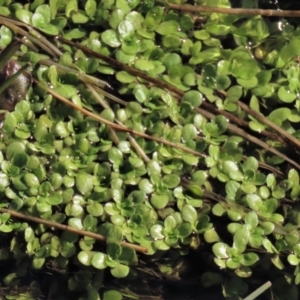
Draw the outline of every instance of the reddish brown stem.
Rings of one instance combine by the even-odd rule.
[[[23,219],[29,222],[32,222],[45,225],[51,227],[61,230],[66,231],[72,232],[83,236],[88,236],[97,240],[105,242],[106,241],[106,237],[95,233],[83,230],[77,229],[67,225],[61,224],[44,219],[39,218],[27,215],[26,215],[22,213],[7,209],[1,207],[0,212],[3,213],[7,213],[16,218]],[[148,252],[148,249],[137,245],[125,242],[120,242],[121,246],[123,246],[131,248],[137,251],[137,252],[146,253]]]

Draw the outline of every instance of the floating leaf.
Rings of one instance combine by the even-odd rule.
[[[111,269],[111,273],[114,277],[118,278],[122,278],[126,277],[129,273],[129,267],[125,265],[120,264],[119,263],[116,267]]]
[[[162,35],[168,35],[177,32],[178,28],[179,28],[179,24],[175,21],[174,20],[170,20],[161,23],[156,30],[156,32]]]
[[[92,191],[93,187],[93,184],[92,179],[90,174],[84,172],[80,172],[76,177],[76,186],[79,191],[84,195],[88,194]]]
[[[212,249],[214,254],[219,258],[227,258],[229,257],[227,253],[227,251],[229,248],[229,246],[228,245],[224,243],[219,242],[214,244]]]
[[[190,223],[194,223],[197,219],[197,213],[194,207],[190,205],[185,205],[182,210],[182,216],[183,220],[184,220]]]

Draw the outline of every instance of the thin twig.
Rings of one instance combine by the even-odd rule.
[[[132,137],[128,132],[128,139],[131,145],[136,151],[137,154],[142,158],[144,162],[149,162],[150,160],[149,158],[144,151]],[[102,107],[106,109],[110,109],[109,105],[105,102],[90,84],[86,84],[87,88],[91,91],[92,95],[95,97]],[[114,129],[110,128],[112,134],[115,138],[115,143],[119,144],[119,140],[116,134],[115,133]],[[115,120],[115,122],[119,125],[124,126],[121,121]]]
[[[2,213],[7,213],[14,217],[21,219],[23,219],[27,221],[45,225],[51,227],[65,231],[67,231],[75,233],[84,236],[88,236],[96,239],[97,240],[105,242],[106,241],[106,237],[102,235],[87,231],[78,229],[75,228],[70,226],[54,222],[48,220],[26,215],[22,213],[11,210],[5,208],[1,208],[0,211]],[[137,251],[137,252],[146,253],[148,252],[148,249],[141,246],[140,246],[126,242],[121,242],[120,245],[123,246],[131,248]]]
[[[81,107],[68,100],[52,90],[44,84],[42,84],[37,80],[34,78],[31,79],[50,94],[62,102],[71,107],[81,112],[85,115],[97,120],[97,121],[117,130],[133,134],[134,135],[141,137],[158,142],[166,145],[200,157],[204,157],[205,155],[199,152],[193,150],[180,144],[174,143],[169,141],[162,138],[151,136],[147,134],[130,129],[124,126],[119,125],[109,121],[97,115],[96,115],[88,110]]]
[[[287,161],[299,170],[300,170],[300,165],[295,162],[288,157],[266,143],[255,137],[250,135],[246,132],[239,128],[231,124],[228,124],[228,130],[248,140],[253,143],[258,145],[264,149],[282,158]],[[210,119],[214,118],[214,115],[209,112],[199,108],[198,111],[204,116]],[[278,172],[278,170],[274,169],[273,168],[273,172]],[[265,167],[265,165],[260,165],[261,167]],[[271,165],[270,168],[272,168]]]
[[[237,101],[237,103],[243,110],[251,115],[260,121],[276,131],[282,136],[292,143],[292,144],[296,146],[297,149],[300,149],[300,141],[296,138],[290,134],[285,130],[278,126],[274,123],[265,117],[261,114],[255,111],[248,106],[244,103],[240,101]]]
[[[47,52],[51,51],[54,56],[57,57],[61,56],[63,54],[59,49],[55,47],[53,43],[52,43],[46,38],[38,31],[32,26],[25,23],[20,22],[2,15],[0,13],[0,23],[3,23],[5,26],[10,27],[7,25],[13,25],[12,29],[14,30],[18,28],[17,32],[21,34],[22,36],[26,36],[29,40],[35,41],[41,47],[41,43],[46,46],[47,49],[47,46],[49,50]],[[19,27],[24,27],[30,32],[24,35],[24,30]],[[33,39],[29,38],[32,37]]]
[[[79,70],[68,67],[65,66],[55,62],[54,61],[49,59],[44,59],[46,60],[40,60],[39,63],[47,66],[51,66],[53,65],[57,67],[58,71],[69,72],[74,73],[78,78],[80,80],[85,83],[93,84],[102,88],[109,86],[110,85],[106,82],[97,78],[86,74],[79,71]]]
[[[56,57],[57,56],[56,53],[51,50],[48,46],[41,42],[38,38],[34,37],[28,33],[28,32],[17,26],[11,22],[11,19],[1,16],[0,17],[0,24],[4,25],[9,28],[15,32],[19,34],[23,37],[26,37],[27,39],[41,47],[44,51],[52,56]]]
[[[230,120],[231,121],[239,125],[248,129],[249,127],[249,123],[241,118],[238,117],[232,114],[231,114],[224,110],[221,110],[217,108],[210,103],[206,102],[203,102],[201,106],[208,109],[212,112],[216,114],[220,114],[224,116]],[[277,141],[284,145],[286,145],[286,142],[281,136],[271,132],[264,130],[259,133],[269,138],[274,141]],[[196,111],[198,110],[196,109],[195,109]]]
[[[292,10],[286,10],[282,11],[282,10],[259,9],[232,8],[211,7],[205,6],[182,5],[174,4],[170,3],[166,3],[166,6],[170,9],[178,10],[183,11],[195,13],[203,12],[204,13],[211,13],[215,12],[224,14],[237,15],[247,15],[245,16],[254,15],[258,15],[272,17],[270,16],[289,17],[300,17],[300,11]]]
[[[144,79],[149,82],[153,83],[153,84],[166,89],[179,95],[183,95],[183,91],[177,88],[172,85],[155,78],[144,73],[138,70],[120,62],[112,58],[99,53],[94,51],[89,48],[75,42],[65,39],[61,37],[57,37],[58,40],[62,42],[80,49],[89,54],[104,61],[110,65],[111,65],[117,68],[117,69],[124,70],[129,73],[133,75]]]
[[[119,98],[114,95],[113,95],[108,92],[101,89],[102,88],[95,87],[96,91],[102,94],[109,99],[124,106],[125,106],[129,103]]]
[[[162,88],[164,88],[180,97],[184,95],[183,91],[175,87],[170,84],[163,82],[160,80],[152,77],[122,63],[121,63],[114,59],[96,52],[84,46],[79,44],[72,41],[67,40],[59,36],[57,39],[67,44],[78,48],[88,53],[93,56],[103,60],[111,65],[113,65],[119,69],[125,70],[129,73],[142,78]],[[281,153],[260,140],[248,134],[242,130],[234,126],[229,126],[231,131],[247,139],[252,142],[277,155],[281,157],[286,157],[290,163],[297,167],[297,169],[300,169],[300,165],[297,164]],[[207,111],[201,110],[203,113]]]

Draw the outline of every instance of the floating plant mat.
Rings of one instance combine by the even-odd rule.
[[[17,62],[19,67],[6,76],[1,96],[0,110],[11,110],[11,106],[1,105],[11,100],[8,91],[20,92],[17,82],[21,77],[29,79],[12,112],[7,112],[2,127],[0,147],[0,225],[2,280],[0,290],[9,299],[36,299],[44,296],[55,299],[168,299],[177,294],[187,299],[215,292],[230,299],[244,298],[258,288],[251,300],[272,284],[264,299],[298,299],[298,285],[300,281],[299,200],[300,101],[299,96],[299,27],[296,19],[269,20],[258,15],[234,14],[227,0],[199,1],[194,7],[161,2],[116,0],[104,1],[36,1],[26,4],[0,0],[0,72],[6,73],[8,63]]]

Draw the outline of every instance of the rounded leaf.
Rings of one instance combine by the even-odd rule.
[[[91,262],[92,266],[96,268],[97,269],[105,269],[107,267],[106,262],[106,254],[99,252],[98,252],[94,254],[91,260]]]
[[[184,220],[192,224],[197,221],[197,212],[195,208],[193,206],[189,205],[185,205],[182,210],[181,212],[183,220]]]
[[[122,278],[126,277],[129,273],[130,270],[128,266],[122,264],[118,264],[116,267],[111,269],[111,274],[116,278]]]
[[[229,248],[229,246],[227,244],[220,242],[214,244],[212,249],[214,254],[219,258],[227,258],[229,257],[227,251]]]

